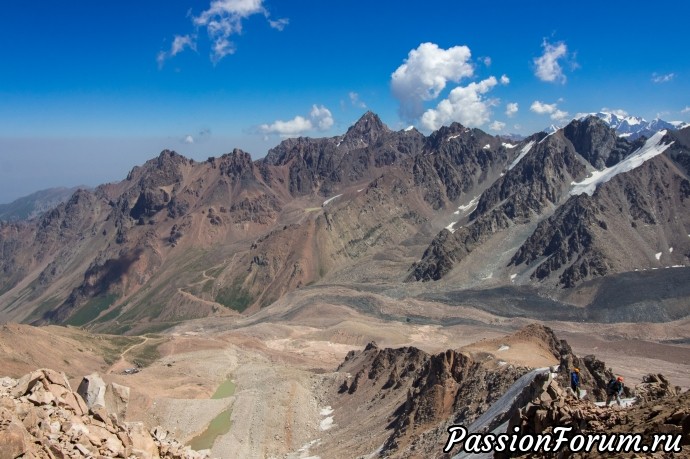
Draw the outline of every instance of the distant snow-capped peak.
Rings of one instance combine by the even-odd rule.
[[[668,122],[658,118],[648,121],[641,117],[625,115],[602,111],[602,112],[583,114],[578,116],[579,120],[589,116],[595,116],[603,120],[612,128],[616,130],[617,134],[630,140],[634,140],[642,136],[649,137],[662,130],[675,130],[684,128],[690,124],[680,121]]]

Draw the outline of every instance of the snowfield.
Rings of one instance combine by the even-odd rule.
[[[570,195],[579,195],[586,192],[591,197],[599,184],[607,182],[619,174],[630,171],[638,167],[648,160],[662,153],[671,146],[674,142],[663,144],[662,140],[668,131],[663,130],[658,132],[648,139],[642,147],[620,162],[613,166],[604,169],[600,171],[595,171],[588,177],[580,182],[573,182]]]
[[[509,164],[508,170],[512,170],[520,161],[526,155],[527,155],[535,143],[534,141],[531,141],[523,147],[519,154],[517,158],[516,157],[510,165]]]

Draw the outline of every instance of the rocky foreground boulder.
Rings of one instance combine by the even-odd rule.
[[[170,433],[159,427],[149,430],[141,422],[124,422],[123,418],[129,393],[129,388],[115,384],[106,385],[98,375],[90,375],[81,382],[79,393],[73,391],[65,374],[48,369],[40,369],[28,374],[17,380],[10,378],[0,378],[0,459],[31,458],[59,458],[104,457],[148,459],[160,458],[179,459],[207,458],[209,454],[194,451],[172,438]],[[86,402],[80,393],[87,395]]]
[[[662,375],[648,375],[638,387],[638,392],[645,394],[640,403],[628,408],[620,408],[614,403],[609,407],[597,405],[588,399],[577,400],[569,389],[563,389],[556,378],[544,381],[541,393],[523,407],[515,411],[505,432],[510,432],[518,428],[522,435],[527,434],[537,435],[553,433],[555,427],[572,428],[567,437],[581,434],[585,435],[606,434],[641,434],[645,444],[652,444],[653,435],[662,434],[681,435],[679,445],[683,451],[677,453],[665,453],[661,452],[649,453],[604,453],[593,450],[589,452],[573,452],[566,449],[550,456],[543,452],[525,454],[513,453],[495,453],[494,458],[501,459],[511,457],[537,458],[546,457],[556,457],[560,459],[594,457],[642,457],[673,458],[690,457],[690,391],[681,393],[679,388],[672,387]]]

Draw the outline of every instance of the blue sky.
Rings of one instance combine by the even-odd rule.
[[[455,120],[493,133],[530,133],[577,114],[606,108],[644,117],[690,121],[690,35],[685,31],[690,9],[686,2],[667,2],[659,10],[629,2],[500,2],[428,1],[418,4],[387,1],[168,0],[105,2],[38,1],[5,3],[0,20],[0,179],[0,203],[48,186],[94,184],[122,179],[130,168],[169,148],[199,160],[241,147],[259,159],[285,135],[331,136],[343,133],[367,108],[379,114],[392,129],[414,125],[426,132]]]

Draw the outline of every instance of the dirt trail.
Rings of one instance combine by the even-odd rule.
[[[127,368],[132,364],[125,360],[125,355],[135,348],[144,345],[150,338],[146,336],[143,336],[143,341],[132,345],[128,347],[122,351],[118,360],[108,369],[107,374],[111,374],[114,372],[118,372],[122,371]]]

